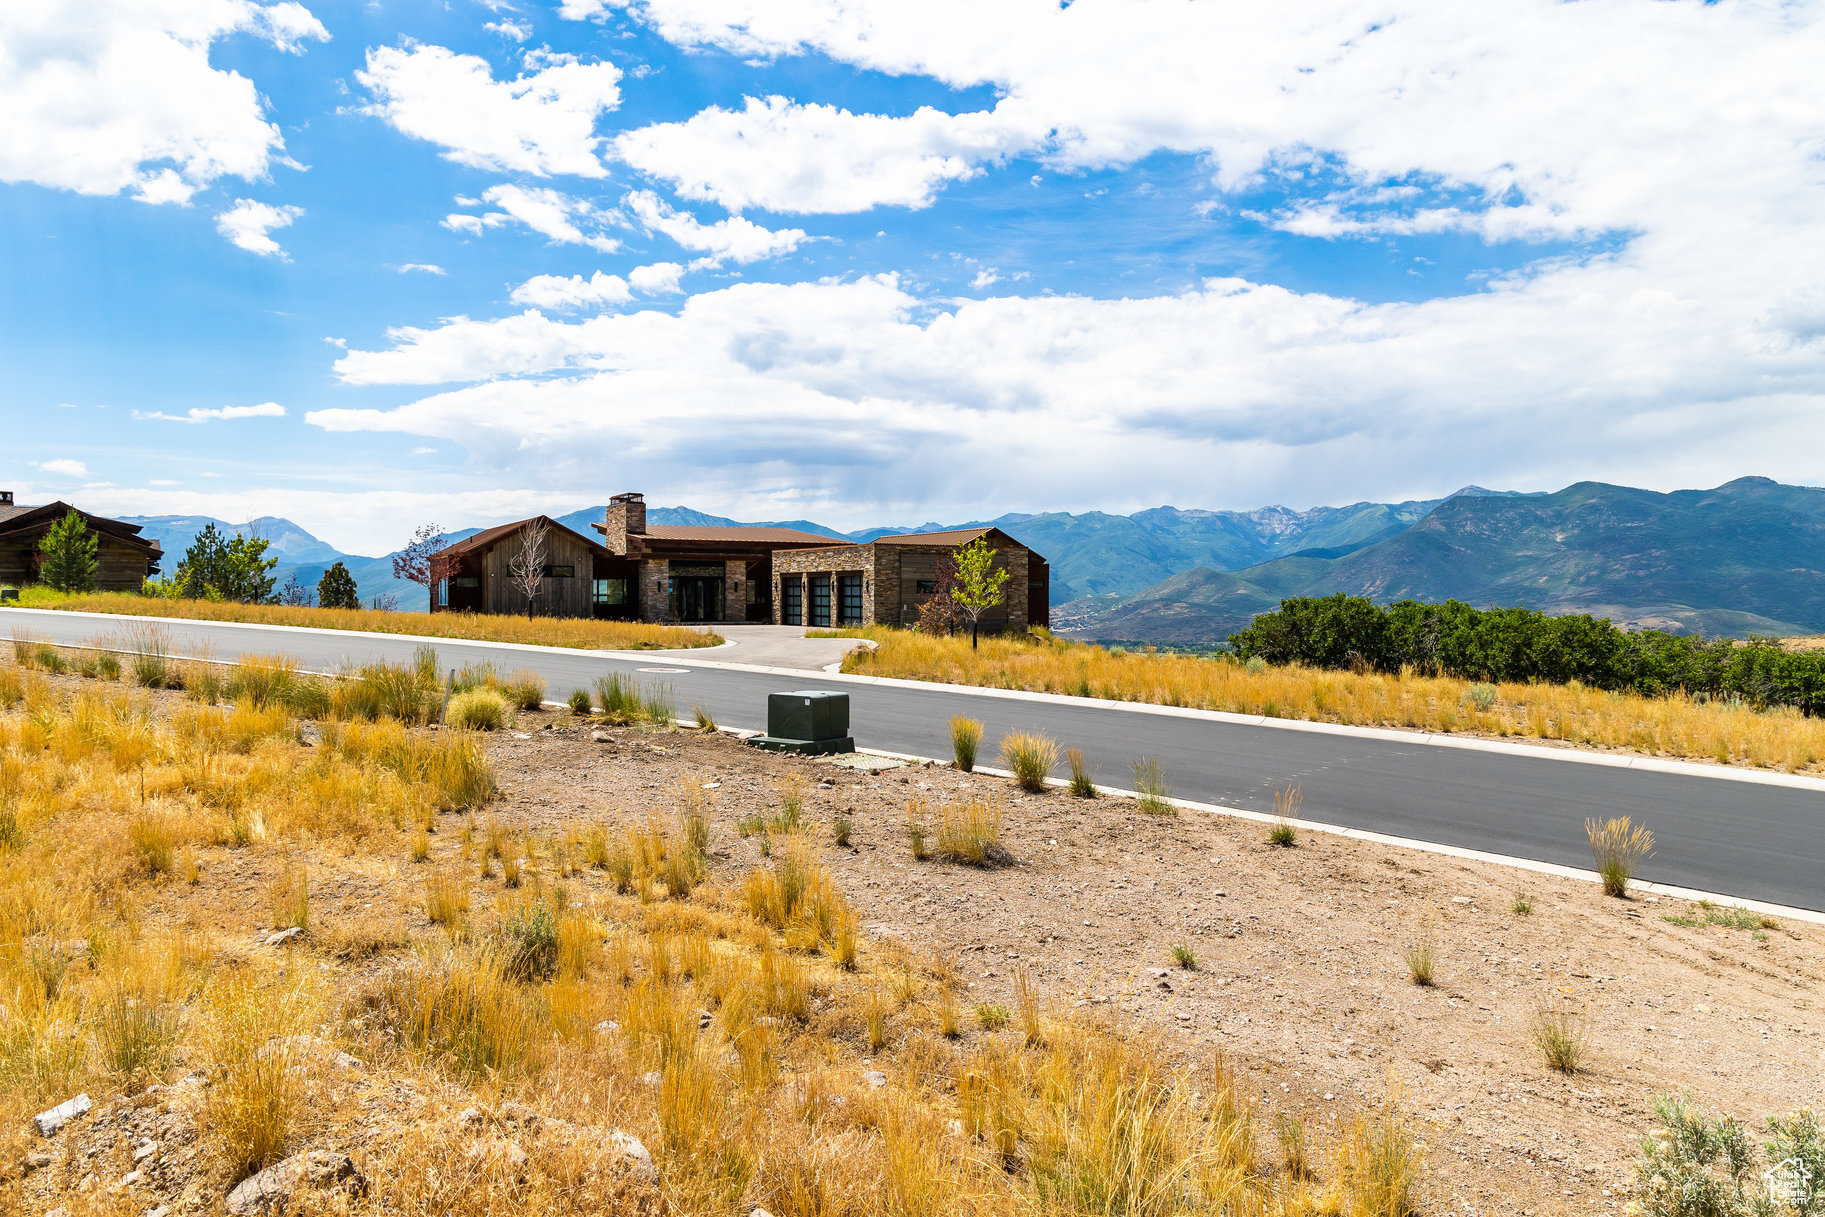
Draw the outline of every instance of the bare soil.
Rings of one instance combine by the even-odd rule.
[[[547,710],[488,740],[503,795],[486,815],[548,838],[602,823],[614,830],[673,812],[681,785],[706,792],[712,821],[711,878],[733,884],[763,859],[761,836],[740,837],[738,820],[778,809],[780,784],[793,772],[805,778],[808,827],[870,937],[955,956],[973,1001],[1014,1005],[1014,977],[1024,970],[1056,1006],[1103,1010],[1156,1034],[1189,1061],[1227,1053],[1257,1095],[1324,1128],[1380,1103],[1391,1087],[1428,1128],[1431,1215],[1618,1213],[1627,1201],[1636,1144],[1651,1128],[1654,1096],[1688,1090],[1702,1108],[1749,1119],[1825,1101],[1824,927],[1791,923],[1756,930],[1673,924],[1666,917],[1705,919],[1693,905],[1648,897],[1606,899],[1595,885],[1308,832],[1291,849],[1267,845],[1263,824],[1192,813],[1151,816],[1126,799],[1020,793],[1010,781],[934,765],[856,769],[754,750],[725,735],[596,728]],[[361,928],[384,944],[438,933],[423,917],[421,871],[405,859],[322,849],[312,863],[312,925]],[[204,857],[205,883],[164,885],[148,898],[143,915],[261,944],[268,884],[284,860],[273,853],[215,851]],[[983,797],[1000,809],[1012,866],[986,870],[912,858],[905,829],[908,802],[919,795],[933,802]],[[406,1094],[328,1072],[326,1113],[410,1108],[416,1128],[445,1127],[462,1093]],[[1578,1011],[1590,1031],[1586,1067],[1570,1076],[1547,1069],[1530,1031],[1543,1006]],[[23,1185],[28,1207],[52,1203],[95,1165],[64,1161]],[[1428,936],[1436,940],[1436,983],[1412,984],[1403,952]],[[107,1140],[116,1157],[144,1138],[183,1143],[187,1128],[134,1128]],[[337,1133],[337,1146],[387,1134],[376,1120],[350,1114],[363,1131]],[[173,1177],[167,1194],[200,1204],[205,1180]],[[565,881],[585,892],[612,887],[600,871]],[[135,1101],[96,1099],[98,1111],[122,1121]],[[500,891],[467,867],[479,907]],[[450,818],[433,857],[454,853],[457,819]],[[830,826],[841,817],[853,826],[850,846],[837,847]],[[1178,968],[1170,951],[1181,944],[1196,954],[1196,970]],[[146,1119],[188,1106],[155,1102]],[[353,961],[340,980],[353,984],[364,965]]]
[[[493,814],[548,834],[584,823],[631,824],[668,809],[678,784],[713,783],[713,867],[733,878],[763,861],[759,838],[736,835],[740,817],[778,808],[777,783],[795,769],[811,784],[806,810],[832,869],[872,936],[956,954],[976,1000],[1012,1004],[1013,977],[1022,968],[1061,1006],[1103,1005],[1163,1035],[1189,1058],[1227,1052],[1263,1096],[1326,1124],[1380,1102],[1392,1082],[1429,1129],[1437,1213],[1619,1212],[1638,1139],[1651,1131],[1654,1095],[1688,1090],[1703,1107],[1753,1119],[1820,1101],[1825,1065],[1825,929],[1797,922],[1757,931],[1671,924],[1702,910],[1652,897],[1606,899],[1595,885],[1308,832],[1293,849],[1266,845],[1261,824],[1190,813],[1150,816],[1125,799],[1076,800],[1061,791],[1023,795],[1008,781],[934,765],[862,771],[756,751],[724,736],[606,731],[607,743],[559,719],[548,729],[498,736],[489,751],[506,792]],[[993,871],[912,859],[905,829],[907,803],[919,794],[936,801],[985,797],[1004,811],[1003,840],[1017,864]],[[1535,1013],[1546,1005],[1583,1014],[1591,1052],[1578,1074],[1549,1071],[1531,1037]],[[1437,981],[1427,988],[1410,982],[1404,949],[1429,934],[1437,938]],[[837,848],[827,826],[840,816],[853,824],[850,847]],[[1197,955],[1197,971],[1178,969],[1169,952],[1182,943]],[[1532,913],[1513,911],[1523,893]]]

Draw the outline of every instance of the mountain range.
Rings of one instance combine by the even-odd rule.
[[[1825,490],[1782,485],[1763,478],[1743,478],[1712,490],[1660,493],[1586,481],[1552,494],[1524,494],[1469,487],[1443,499],[1292,510],[1278,505],[1245,512],[1157,507],[1126,516],[1106,513],[1007,514],[992,520],[841,531],[808,520],[743,522],[682,507],[648,509],[650,524],[791,527],[841,540],[865,542],[887,534],[993,524],[1049,558],[1054,624],[1062,633],[1108,641],[1211,647],[1286,596],[1349,593],[1377,600],[1458,598],[1479,606],[1522,605],[1550,612],[1589,612],[1624,624],[1728,635],[1825,632]],[[168,572],[205,525],[266,537],[282,583],[293,575],[312,589],[328,565],[343,560],[365,597],[393,594],[403,610],[426,606],[422,588],[391,578],[391,556],[344,555],[290,520],[268,516],[237,525],[199,516],[127,517],[164,546]],[[595,505],[555,519],[588,536],[606,508]],[[467,527],[447,534],[455,541],[478,530]]]

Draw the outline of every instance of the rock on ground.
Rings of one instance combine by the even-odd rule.
[[[286,1207],[301,1190],[336,1188],[358,1196],[366,1190],[366,1181],[347,1155],[329,1151],[310,1151],[286,1159],[242,1181],[228,1194],[226,1210],[230,1217],[250,1217]]]
[[[85,1092],[35,1116],[33,1121],[40,1135],[47,1138],[52,1137],[72,1120],[88,1113],[91,1109],[91,1100]]]

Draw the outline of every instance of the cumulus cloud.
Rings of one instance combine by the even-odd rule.
[[[473,168],[545,176],[563,174],[596,178],[607,174],[597,154],[603,139],[594,133],[598,117],[620,105],[620,69],[609,63],[586,63],[573,56],[534,50],[523,57],[524,72],[515,79],[496,81],[486,60],[442,47],[407,43],[404,47],[372,48],[356,78],[374,97],[366,112],[380,117],[405,135],[443,146],[445,158]]]
[[[541,275],[531,278],[514,289],[510,297],[514,303],[544,309],[565,309],[598,308],[608,305],[629,303],[633,298],[628,282],[619,276],[607,275],[598,270],[588,280],[580,275],[569,276]]]
[[[283,140],[252,81],[239,73],[210,66],[211,45],[236,32],[248,33],[286,51],[300,51],[306,41],[328,39],[328,32],[307,9],[296,3],[262,5],[248,0],[37,0],[0,6],[0,182],[24,182],[100,196],[128,191],[146,202],[182,202],[219,177],[260,178],[284,151]]]
[[[684,268],[676,262],[659,262],[635,268],[629,272],[628,281],[633,288],[647,294],[675,294],[681,291],[680,280]]]
[[[458,199],[459,203],[474,205],[490,204],[501,209],[479,215],[452,213],[440,223],[449,230],[470,236],[481,236],[484,229],[510,223],[521,224],[559,244],[582,244],[603,252],[612,252],[620,247],[620,241],[603,233],[603,226],[616,218],[613,212],[599,209],[589,202],[553,189],[502,184],[485,191],[480,199]]]
[[[623,205],[632,216],[648,230],[663,234],[683,248],[704,253],[703,265],[717,265],[726,260],[747,263],[792,251],[808,238],[802,229],[771,230],[739,216],[733,216],[706,225],[692,215],[672,208],[650,191],[634,191],[624,198]]]
[[[269,234],[273,230],[289,226],[302,212],[301,208],[289,205],[275,206],[248,199],[239,199],[231,209],[216,216],[217,230],[239,248],[258,254],[288,260],[285,251]]]
[[[90,475],[83,461],[72,459],[54,459],[38,463],[38,467],[47,473],[66,478],[77,479],[85,479]]]
[[[198,424],[214,420],[232,420],[252,418],[273,418],[286,416],[287,410],[275,401],[249,406],[230,406],[218,408],[190,408],[185,415],[174,415],[162,412],[149,412],[133,411],[133,418],[140,420],[151,420]]]
[[[915,208],[929,205],[940,185],[978,175],[982,165],[1034,145],[1047,134],[1029,121],[1013,119],[996,111],[952,115],[924,106],[907,118],[855,113],[829,105],[796,104],[781,96],[749,98],[739,112],[712,106],[685,121],[650,125],[616,137],[614,154],[645,174],[670,182],[683,198],[715,202],[734,213],[751,206],[786,213],[849,213],[887,204]]]
[[[530,23],[522,21],[505,20],[500,22],[485,23],[484,29],[517,42],[525,42],[533,32]]]

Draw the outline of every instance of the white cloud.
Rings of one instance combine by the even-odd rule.
[[[705,225],[691,214],[674,210],[650,191],[634,191],[625,196],[623,203],[632,216],[650,231],[662,233],[683,248],[706,253],[709,266],[729,259],[744,264],[791,251],[808,238],[802,229],[771,230],[739,216],[733,216]]]
[[[886,204],[917,208],[930,204],[939,186],[979,174],[983,165],[1039,143],[1047,133],[1024,120],[1011,120],[997,111],[952,115],[924,106],[907,118],[854,113],[828,105],[801,105],[779,96],[748,99],[740,112],[711,106],[683,122],[655,124],[623,134],[615,139],[614,154],[641,172],[670,182],[683,198],[715,202],[734,213],[750,207],[789,213],[848,213]]]
[[[375,96],[365,112],[380,116],[404,134],[442,146],[448,159],[473,168],[537,175],[565,174],[596,178],[607,174],[596,153],[603,141],[594,131],[599,116],[619,106],[621,70],[609,63],[583,63],[574,56],[535,51],[524,56],[524,73],[512,80],[494,81],[488,62],[478,56],[458,54],[442,47],[410,44],[403,47],[371,49],[355,78]]]
[[[275,206],[247,199],[239,199],[231,209],[216,216],[217,230],[239,248],[265,256],[274,256],[286,261],[287,256],[279,244],[268,235],[272,230],[289,226],[295,218],[303,213],[301,208],[289,205]]]
[[[602,227],[616,218],[613,212],[600,210],[590,203],[553,189],[502,184],[488,189],[479,200],[458,199],[459,203],[470,205],[491,204],[501,209],[478,216],[453,212],[441,222],[443,227],[470,236],[480,236],[486,228],[517,221],[558,244],[583,244],[602,252],[614,252],[621,242],[604,234]],[[579,224],[587,224],[591,231],[585,231]]]
[[[514,303],[538,308],[557,309],[599,308],[607,305],[628,303],[633,299],[628,282],[619,276],[607,275],[598,270],[588,280],[580,275],[569,276],[541,275],[531,278],[514,289],[510,297]]]
[[[405,274],[415,272],[420,272],[437,276],[446,276],[447,272],[443,267],[434,264],[412,263],[404,263],[397,268],[399,274]]]
[[[1003,297],[943,305],[884,275],[850,282],[736,285],[691,297],[679,312],[629,311],[567,324],[536,314],[394,332],[391,350],[349,352],[336,369],[351,384],[468,384],[394,409],[315,410],[306,421],[333,431],[394,431],[462,443],[483,466],[516,468],[545,486],[588,486],[600,477],[593,453],[614,450],[657,485],[674,476],[727,503],[767,486],[811,486],[834,501],[1007,507],[1274,501],[1292,484],[1321,488],[1324,502],[1463,484],[1556,485],[1594,474],[1644,484],[1710,485],[1749,470],[1816,482],[1811,455],[1825,438],[1825,350],[1784,346],[1760,314],[1722,315],[1707,303],[1642,289],[1637,269],[1618,258],[1598,265],[1569,263],[1492,291],[1419,303],[1373,304],[1223,279],[1184,294],[1133,299]]]
[[[85,479],[89,477],[89,472],[83,462],[72,459],[54,459],[48,461],[38,462],[38,467],[48,473],[61,477],[75,479]]]
[[[500,22],[485,23],[484,29],[517,42],[523,42],[531,37],[533,30],[529,23],[522,21],[505,20]]]
[[[675,294],[681,292],[680,281],[684,268],[676,262],[660,262],[634,268],[628,275],[629,284],[636,290],[649,294]]]
[[[185,415],[173,415],[161,412],[133,412],[133,418],[140,420],[151,420],[198,424],[213,420],[228,420],[283,417],[287,414],[286,408],[273,401],[251,406],[232,406],[217,408],[190,408]]]
[[[98,196],[129,191],[147,202],[182,202],[219,177],[262,178],[285,146],[253,82],[239,73],[210,66],[211,45],[235,32],[247,32],[287,51],[298,51],[306,40],[328,39],[326,29],[299,3],[261,5],[248,0],[31,0],[0,5],[0,182],[26,182]]]
[[[981,290],[1001,281],[1002,277],[995,268],[983,268],[977,272],[970,282],[970,286],[975,289]]]

